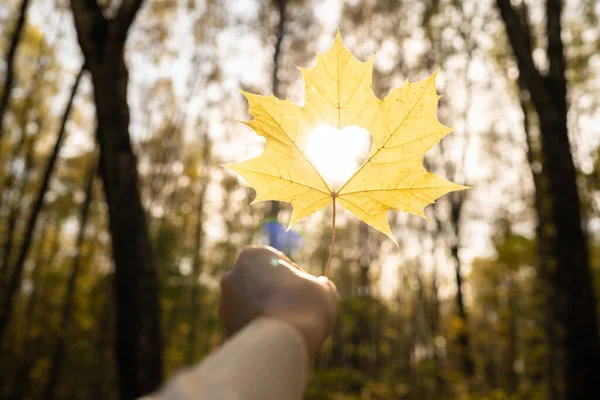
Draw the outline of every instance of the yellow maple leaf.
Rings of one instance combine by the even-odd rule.
[[[387,219],[387,211],[394,210],[415,214],[425,218],[423,208],[448,192],[467,188],[444,179],[425,170],[422,163],[424,154],[452,130],[438,121],[437,104],[440,97],[435,90],[436,72],[425,80],[412,83],[407,82],[401,87],[395,89],[381,101],[372,91],[372,59],[366,62],[358,61],[343,45],[338,31],[334,44],[327,53],[318,55],[317,65],[311,69],[301,69],[306,86],[304,106],[299,106],[287,99],[281,100],[272,95],[264,96],[243,92],[249,103],[249,113],[255,118],[247,124],[268,141],[264,151],[260,156],[244,162],[226,166],[245,178],[248,185],[255,189],[257,196],[253,203],[268,200],[276,200],[290,203],[293,207],[290,226],[331,203],[338,203],[361,220],[387,235],[396,243]],[[355,124],[371,132],[373,140],[371,151],[366,161],[338,190],[332,190],[313,164],[305,151],[307,138],[314,128],[325,123],[339,129]]]

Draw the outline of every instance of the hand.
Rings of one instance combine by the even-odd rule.
[[[326,338],[331,334],[336,318],[336,287],[325,277],[316,277],[303,271],[282,253],[272,248],[255,246],[246,248],[241,252],[233,269],[225,275],[221,281],[221,300],[218,313],[224,323],[228,336],[233,335],[257,317],[261,316],[278,319],[291,325],[304,337],[310,357],[314,357]]]

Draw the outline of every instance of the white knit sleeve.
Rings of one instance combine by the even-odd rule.
[[[297,330],[290,325],[274,319],[259,318],[247,326],[200,363],[177,374],[158,392],[142,400],[301,400],[307,377],[309,359],[305,342]]]

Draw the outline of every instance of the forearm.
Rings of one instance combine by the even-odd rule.
[[[200,364],[180,372],[166,384],[162,390],[146,399],[150,400],[193,400],[197,399],[210,400],[259,400],[298,400],[302,398],[306,381],[309,363],[307,349],[304,340],[297,330],[290,325],[273,319],[259,318],[234,336]]]

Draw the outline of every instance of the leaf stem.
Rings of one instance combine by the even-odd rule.
[[[333,207],[332,216],[332,235],[331,246],[329,255],[324,274],[325,277],[328,277],[329,273],[330,264],[332,259],[333,254],[335,245],[335,239],[336,217],[336,196],[334,193],[332,196],[333,201],[332,202]]]

